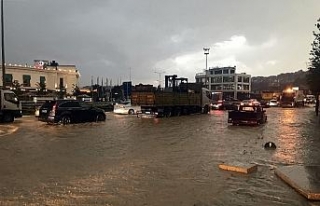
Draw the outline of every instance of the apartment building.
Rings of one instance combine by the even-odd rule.
[[[249,97],[251,90],[251,75],[244,73],[236,73],[236,66],[232,67],[213,67],[206,70],[202,73],[197,73],[195,77],[197,83],[203,83],[205,86],[207,88],[213,92],[222,92],[224,98],[228,98],[243,99]]]

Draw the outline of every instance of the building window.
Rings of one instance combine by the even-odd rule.
[[[222,85],[211,85],[211,89],[217,91],[221,91],[222,89]]]
[[[211,79],[211,83],[222,83],[222,77],[220,76],[218,77],[212,77]]]
[[[44,76],[40,76],[40,83],[42,84],[46,83],[46,78]]]
[[[5,82],[5,85],[9,86],[7,85],[9,85],[10,87],[13,81],[13,79],[12,74],[5,74],[5,80],[4,78]]]
[[[31,76],[29,75],[23,75],[23,85],[27,87],[30,87],[32,85],[30,84]]]
[[[243,90],[249,90],[249,85],[243,85]]]
[[[227,84],[223,85],[223,90],[234,90],[234,85],[232,84]]]
[[[250,82],[250,78],[248,77],[243,77],[243,82],[248,83]]]
[[[242,82],[242,76],[238,76],[238,82]]]
[[[223,78],[223,82],[234,82],[234,76],[224,76]]]
[[[217,70],[213,72],[215,73],[213,74],[222,74],[222,70]]]
[[[223,72],[223,74],[229,74],[228,69],[224,69]]]
[[[60,88],[62,88],[64,84],[63,85],[64,81],[63,83],[63,78],[58,79],[60,80],[59,85]]]
[[[231,69],[230,72],[230,74],[234,74],[235,73],[235,69]]]

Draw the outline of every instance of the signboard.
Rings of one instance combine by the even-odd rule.
[[[49,61],[47,60],[34,60],[34,67],[37,69],[44,69],[46,65],[49,65]]]

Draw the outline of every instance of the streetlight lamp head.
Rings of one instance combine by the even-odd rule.
[[[204,52],[204,54],[207,54],[205,55],[209,54],[209,52],[210,48],[203,48]]]

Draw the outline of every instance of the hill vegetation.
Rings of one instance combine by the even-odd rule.
[[[290,86],[295,87],[299,87],[299,89],[307,91],[309,90],[309,87],[307,83],[306,77],[307,71],[299,70],[300,71],[289,73],[282,73],[278,75],[269,76],[265,77],[261,76],[252,77],[252,91],[254,92],[267,91],[281,91],[286,88]]]

